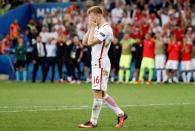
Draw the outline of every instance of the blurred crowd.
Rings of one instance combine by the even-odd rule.
[[[105,15],[108,22],[113,27],[114,39],[109,51],[109,55],[112,67],[111,66],[110,80],[119,82],[120,83],[145,83],[150,84],[152,81],[155,74],[156,76],[156,83],[178,83],[178,69],[181,69],[182,75],[182,81],[189,84],[192,80],[195,81],[195,4],[189,0],[106,0],[103,1],[87,1],[84,7],[73,5],[67,8],[67,10],[63,11],[59,9],[53,14],[47,13],[43,19],[37,20],[32,16],[25,30],[21,30],[19,23],[15,20],[10,26],[10,33],[5,35],[4,39],[1,42],[1,55],[14,53],[15,57],[15,63],[16,79],[19,80],[19,72],[23,71],[23,80],[26,81],[27,72],[26,71],[29,64],[33,63],[32,83],[36,81],[36,75],[39,67],[41,67],[42,73],[42,82],[45,82],[49,70],[50,68],[52,73],[51,82],[55,81],[54,80],[55,73],[58,73],[60,79],[57,81],[61,83],[65,81],[73,83],[80,83],[81,75],[85,74],[86,82],[90,82],[91,47],[83,47],[81,44],[83,37],[87,29],[87,17],[86,12],[87,8],[93,5],[102,5],[105,10]],[[133,69],[133,78],[130,80],[130,69]],[[55,68],[56,64],[58,68],[58,72],[55,72]],[[64,65],[67,68],[64,75]],[[15,50],[11,51],[10,52],[10,48]],[[154,69],[156,70],[154,74]]]

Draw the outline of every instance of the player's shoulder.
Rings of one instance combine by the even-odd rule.
[[[111,26],[107,23],[105,23],[102,27],[103,30],[112,31],[112,30]]]

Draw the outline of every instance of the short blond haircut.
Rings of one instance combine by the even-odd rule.
[[[96,14],[100,14],[103,15],[104,13],[104,12],[101,6],[94,6],[90,7],[87,11],[87,14],[93,13],[92,12]]]

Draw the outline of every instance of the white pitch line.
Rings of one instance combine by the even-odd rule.
[[[7,113],[24,112],[40,112],[45,111],[43,112],[51,111],[55,111],[72,110],[78,110],[87,109],[91,109],[91,106],[87,105],[77,106],[40,106],[36,105],[38,106],[0,106],[0,109],[11,109],[15,108],[20,109],[22,110],[0,110],[0,113]],[[148,104],[132,105],[122,105],[121,107],[143,107],[160,106],[179,106],[190,105],[194,105],[195,103],[169,103],[167,104]],[[106,107],[104,106],[103,106],[104,108]],[[36,109],[31,109],[34,108]]]

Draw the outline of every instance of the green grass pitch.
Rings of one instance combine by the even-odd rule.
[[[47,84],[38,83],[34,84],[30,83],[24,83],[5,81],[0,81],[0,131],[72,131],[87,130],[85,129],[79,129],[77,124],[84,122],[90,118],[92,101],[91,84],[59,84],[45,83]],[[184,84],[171,85],[137,85],[115,84],[109,84],[108,93],[114,97],[117,102],[122,108],[124,111],[128,113],[129,117],[125,124],[124,128],[120,129],[126,131],[195,131],[195,84],[183,85]],[[111,131],[120,130],[115,128],[116,120],[115,114],[105,107],[101,112],[97,128],[93,129],[99,131]]]

